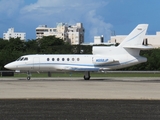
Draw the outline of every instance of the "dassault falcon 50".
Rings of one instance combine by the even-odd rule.
[[[92,54],[62,54],[42,54],[26,55],[22,56],[15,61],[11,62],[4,66],[6,68],[12,70],[27,72],[27,79],[30,80],[31,76],[30,77],[30,72],[41,72],[41,71],[45,72],[51,71],[49,72],[60,71],[84,71],[84,79],[89,81],[90,77],[90,72],[95,71],[105,71],[123,68],[135,65],[141,63],[146,62],[147,60],[148,59],[139,55],[141,49],[142,50],[146,50],[154,48],[152,46],[148,46],[142,45],[148,26],[148,24],[139,24],[121,43],[120,45],[116,47],[114,46],[110,47],[102,46],[93,46],[92,50]]]

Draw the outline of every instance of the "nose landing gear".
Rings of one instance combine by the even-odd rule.
[[[27,75],[27,80],[30,80],[31,78],[31,74],[28,70]]]

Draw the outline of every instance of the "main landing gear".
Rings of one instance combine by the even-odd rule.
[[[90,72],[89,71],[85,71],[84,76],[84,80],[89,80],[90,78]],[[30,71],[27,71],[27,80],[30,80],[31,79],[31,75]]]
[[[88,71],[86,71],[84,75],[84,80],[89,80],[90,78],[90,72]]]
[[[31,78],[31,74],[28,70],[27,75],[27,80],[30,80]]]

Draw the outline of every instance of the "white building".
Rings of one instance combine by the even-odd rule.
[[[18,32],[14,32],[14,28],[9,28],[7,32],[8,33],[3,33],[3,39],[5,40],[9,40],[11,38],[20,38],[20,40],[26,40],[26,33]]]
[[[104,36],[102,35],[100,36],[94,36],[94,42],[92,43],[93,42],[87,43],[83,43],[80,45],[88,45],[92,46],[97,45],[103,45],[107,46],[105,45],[110,46],[115,46],[115,44],[114,43],[104,42]]]
[[[101,36],[94,36],[94,44],[103,44],[104,43],[104,39],[103,35]]]
[[[75,45],[80,44],[84,42],[84,29],[82,23],[78,23],[75,25],[68,26],[67,24],[63,23],[58,23],[56,28],[50,28],[46,26],[48,25],[40,25],[40,26],[36,28],[36,39],[42,38],[44,36],[48,36],[55,35],[55,37],[63,39],[65,42],[69,42],[70,44]]]
[[[160,47],[160,32],[156,32],[156,35],[146,35],[144,39],[144,44],[150,44],[154,47],[156,48]],[[111,40],[109,40],[109,43],[115,43],[113,44],[117,43],[120,43],[125,39],[127,35],[117,35],[115,36],[111,36]]]

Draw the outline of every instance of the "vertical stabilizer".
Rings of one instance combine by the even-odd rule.
[[[116,55],[125,54],[129,54],[133,56],[139,56],[140,49],[141,50],[147,50],[152,49],[154,48],[150,45],[142,45],[143,41],[145,37],[146,32],[148,28],[148,24],[141,24],[137,25],[135,29],[124,39],[118,47],[114,47],[98,46],[93,46],[92,51],[93,54],[96,55]]]
[[[131,48],[139,48],[139,46],[142,46],[143,40],[145,36],[148,26],[148,24],[140,24],[138,25],[137,26],[125,39],[124,39],[118,47]]]

